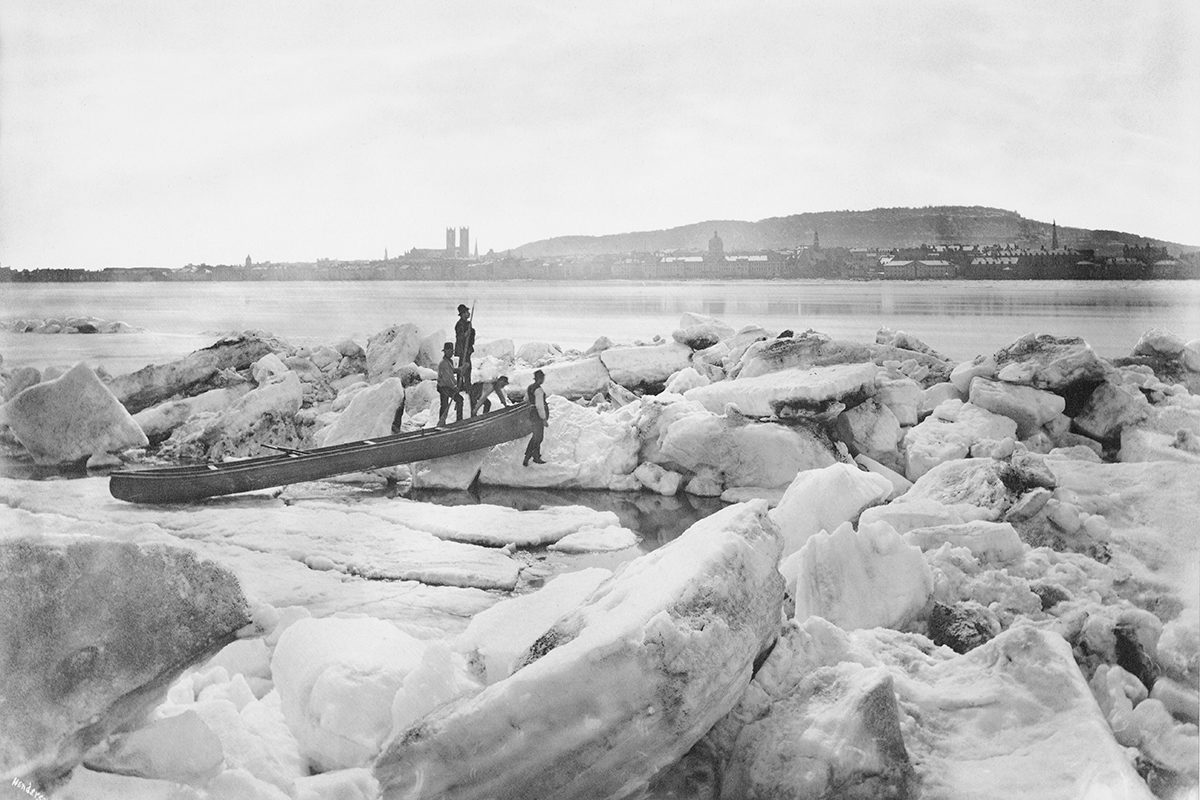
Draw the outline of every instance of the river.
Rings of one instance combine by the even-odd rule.
[[[349,337],[364,345],[370,335],[396,322],[413,322],[425,330],[452,329],[457,303],[475,304],[479,340],[550,341],[567,348],[587,348],[602,334],[620,342],[670,335],[683,311],[714,315],[737,327],[754,323],[771,330],[810,328],[857,341],[870,341],[880,325],[914,334],[950,357],[960,360],[993,351],[1028,331],[1085,337],[1102,356],[1126,355],[1144,330],[1158,325],[1190,339],[1200,338],[1200,281],[1090,282],[1054,281],[951,281],[905,282],[797,281],[577,282],[521,281],[435,283],[434,282],[365,282],[0,284],[0,320],[92,315],[145,329],[145,333],[117,335],[41,335],[0,333],[0,352],[6,365],[68,365],[83,360],[117,374],[178,357],[212,342],[219,331],[265,329],[296,344],[334,343]]]

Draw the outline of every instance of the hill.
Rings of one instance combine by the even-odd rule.
[[[735,220],[711,220],[668,229],[593,236],[563,236],[527,243],[513,250],[522,257],[545,257],[636,252],[703,251],[714,231],[718,231],[728,252],[794,248],[812,244],[816,232],[823,247],[899,248],[943,244],[1010,244],[1029,247],[1051,246],[1052,224],[1025,218],[1013,211],[977,206],[932,206],[919,208],[881,208],[864,211],[825,211],[769,218],[754,222]],[[1123,232],[1059,226],[1058,237],[1060,246],[1095,249],[1104,254],[1118,254],[1124,245],[1151,245],[1168,248],[1173,254],[1198,248]]]

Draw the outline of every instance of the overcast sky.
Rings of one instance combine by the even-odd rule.
[[[662,228],[710,219],[757,219],[807,211],[943,204],[985,204],[1072,226],[1115,229],[1200,245],[1200,3],[830,2],[340,2],[4,0],[0,7],[0,263],[15,267],[195,264],[373,257],[444,244],[444,227],[468,225],[482,252],[553,236]]]

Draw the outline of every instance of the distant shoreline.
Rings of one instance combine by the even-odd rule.
[[[339,277],[247,277],[243,278],[171,276],[167,277],[113,276],[107,273],[83,271],[86,276],[22,278],[0,277],[0,284],[134,283],[276,283],[326,282],[332,283],[375,282],[399,283],[474,282],[480,281],[509,283],[530,282],[544,283],[559,282],[584,283],[594,282],[619,283],[740,282],[782,283],[800,281],[828,283],[848,282],[857,283],[976,283],[992,281],[1021,282],[1100,282],[1189,281],[1200,280],[1200,266],[1188,274],[1125,276],[1098,275],[1087,277],[1039,276],[984,276],[978,277],[944,276],[859,278],[854,277],[780,276],[747,276],[727,275],[684,277],[671,276],[637,277],[560,276],[538,277],[523,276],[501,277],[458,276],[442,277],[377,277],[373,276]]]
[[[1200,280],[1200,275],[1188,276],[1132,278],[936,278],[873,279],[841,278],[740,278],[730,277],[681,279],[677,278],[502,278],[485,280],[509,283],[532,282],[561,282],[586,283],[600,281],[615,283],[676,283],[683,281],[700,283],[733,281],[742,282],[784,283],[805,280],[834,283],[841,282],[872,283],[976,283],[1001,280],[1015,282],[1128,282],[1132,283],[1148,281],[1160,282]],[[183,279],[161,280],[127,279],[6,281],[28,285],[53,285],[67,283],[138,283],[145,282],[168,283],[172,282],[193,283],[206,283],[321,282],[338,283],[353,282],[357,279],[315,279],[301,278],[281,280],[257,279],[240,280],[191,280]],[[480,280],[475,278],[425,279],[406,279],[372,278],[356,280],[363,281],[394,283],[419,282],[468,282]]]

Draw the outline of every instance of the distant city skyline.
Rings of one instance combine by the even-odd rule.
[[[240,263],[244,260],[356,259],[438,246],[447,226],[471,227],[472,245],[501,251],[543,238],[660,229],[717,219],[756,220],[811,211],[933,205],[987,205],[1071,227],[1113,229],[1191,245],[1200,244],[1200,151],[1193,139],[1200,122],[1200,8],[1193,2],[1114,3],[795,3],[717,4],[449,2],[421,6],[369,0],[352,5],[120,0],[92,5],[59,0],[9,0],[0,14],[0,264],[20,268]]]

